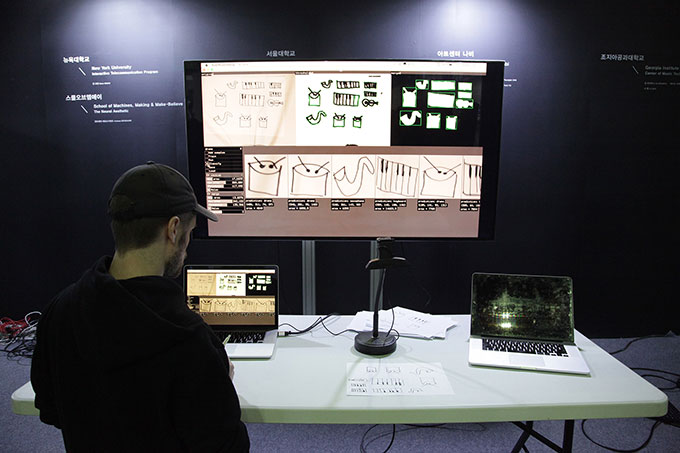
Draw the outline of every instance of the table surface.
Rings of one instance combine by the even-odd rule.
[[[468,364],[469,315],[449,315],[459,323],[448,331],[445,340],[429,340],[400,337],[396,352],[386,357],[370,357],[354,351],[354,332],[333,336],[321,326],[306,334],[279,338],[274,355],[270,360],[234,360],[235,370],[234,383],[240,398],[243,422],[263,423],[433,423],[592,419],[598,418],[652,417],[666,414],[667,396],[577,331],[576,342],[591,370],[590,376],[472,366]],[[453,389],[453,394],[433,396],[411,395],[383,396],[346,395],[347,367],[372,364],[387,365],[391,363],[441,364]],[[34,394],[29,382],[12,394],[14,413],[33,415],[38,413],[33,404]],[[310,326],[317,316],[280,316],[282,323],[289,323],[300,329]],[[351,320],[351,316],[340,316],[327,319],[324,324],[334,332],[341,332]]]

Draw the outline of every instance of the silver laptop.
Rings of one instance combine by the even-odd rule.
[[[581,374],[590,374],[589,369],[579,350],[574,343],[573,286],[571,278],[567,277],[474,273],[472,277],[471,330],[469,346],[469,364],[476,365]]]
[[[189,308],[201,316],[225,345],[226,352],[230,358],[269,358],[273,355],[278,333],[279,291],[279,271],[277,265],[186,265],[183,272],[184,288]]]

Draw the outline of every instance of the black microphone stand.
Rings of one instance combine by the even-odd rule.
[[[370,270],[381,269],[380,279],[375,299],[373,319],[373,327],[372,332],[360,332],[355,337],[354,347],[358,352],[369,355],[386,355],[390,354],[396,350],[397,337],[387,332],[379,332],[379,323],[380,297],[383,291],[385,276],[387,268],[395,266],[402,266],[406,265],[406,259],[402,257],[394,257],[392,250],[393,238],[377,238],[378,246],[378,258],[370,260],[366,265],[366,269]]]

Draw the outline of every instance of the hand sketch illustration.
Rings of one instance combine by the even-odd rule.
[[[431,90],[436,91],[455,91],[456,87],[456,82],[452,80],[431,80]]]
[[[460,164],[451,168],[447,168],[433,164],[426,156],[422,156],[431,166],[423,171],[422,184],[420,195],[425,196],[433,196],[445,198],[453,198],[455,193],[456,185],[458,177],[455,170]]]
[[[360,95],[354,94],[341,93],[333,92],[333,104],[339,106],[345,106],[356,107],[359,105]]]
[[[438,113],[427,112],[426,119],[426,128],[429,129],[440,129],[441,123],[441,114],[437,112]]]
[[[260,94],[240,93],[240,99],[239,104],[242,106],[256,107],[260,107],[264,106],[265,102],[265,96]]]
[[[267,101],[267,105],[270,107],[279,107],[283,105],[285,103],[281,100],[275,99],[270,99]]]
[[[233,81],[226,84],[229,89],[235,89],[238,85],[238,81]]]
[[[213,117],[213,121],[217,124],[221,126],[227,124],[229,117],[230,119],[233,115],[229,112],[224,112],[222,116],[218,115],[217,115]]]
[[[375,106],[379,104],[379,102],[373,99],[368,99],[364,98],[362,101],[362,105],[365,107],[371,107]]]
[[[457,130],[458,128],[458,116],[453,116],[447,115],[445,119],[445,129],[448,130]]]
[[[446,93],[428,92],[427,95],[427,104],[428,108],[453,108],[455,100],[455,94]]]
[[[371,82],[365,81],[364,84],[364,88],[367,89],[373,89],[373,90],[377,89],[377,82]]]
[[[460,109],[472,109],[474,106],[474,102],[472,99],[468,99],[458,98],[455,103],[455,108]]]
[[[336,88],[339,89],[353,89],[360,88],[360,85],[361,86],[359,81],[338,81],[340,80],[336,81]]]
[[[482,171],[482,165],[464,162],[463,173],[463,194],[469,196],[477,196],[481,195]]]
[[[281,89],[282,87],[282,83],[280,82],[269,82],[269,89]]]
[[[242,88],[245,90],[249,90],[264,89],[265,85],[266,84],[262,81],[243,81],[242,84]]]
[[[329,80],[327,81],[323,81],[321,82],[321,86],[325,89],[327,89],[331,87],[333,83],[333,80]]]
[[[365,185],[371,184],[372,180],[371,176],[375,174],[375,169],[373,164],[367,156],[361,156],[358,162],[353,178],[350,178],[347,172],[347,167],[343,166],[333,174],[334,182],[344,197],[352,197],[361,191],[362,187],[366,187]]]
[[[261,160],[253,156],[254,161],[248,162],[248,190],[257,193],[274,196],[278,196],[280,187],[282,169],[283,167],[278,164],[287,157],[284,156],[275,161],[271,160]]]
[[[309,92],[308,95],[308,106],[317,107],[321,105],[321,91],[314,91],[310,88],[308,87]]]
[[[267,128],[268,126],[268,117],[264,116],[265,117],[260,116],[258,119],[258,127],[261,128]]]
[[[227,107],[227,97],[225,92],[220,92],[216,90],[215,89],[216,94],[215,95],[215,107]]]
[[[333,117],[333,127],[336,128],[341,127],[345,127],[345,119],[346,115],[344,114],[341,115],[336,113]]]
[[[251,126],[251,115],[240,115],[239,120],[239,127],[244,128],[250,128]]]
[[[414,87],[402,87],[402,107],[407,108],[415,108],[417,104],[417,89]]]
[[[322,165],[305,161],[298,155],[299,164],[292,167],[292,173],[291,194],[296,195],[302,195],[324,197],[327,192],[327,182],[330,171],[326,166],[331,162],[327,162]]]
[[[401,110],[399,118],[400,122],[400,126],[422,126],[422,112],[419,110]]]
[[[399,162],[391,161],[378,156],[378,162],[377,189],[383,192],[396,194],[406,196],[415,196],[418,173],[418,168]]]
[[[354,116],[352,120],[352,124],[354,128],[361,128],[362,126],[363,120],[363,116]]]
[[[429,80],[423,79],[417,79],[416,82],[416,88],[420,90],[427,90],[429,87]]]
[[[320,123],[322,117],[326,117],[328,115],[322,110],[315,115],[309,114],[306,118],[307,122],[312,125],[316,125]]]

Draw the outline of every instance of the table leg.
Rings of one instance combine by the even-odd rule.
[[[523,432],[512,450],[513,453],[518,453],[522,448],[528,439],[528,438],[532,436],[553,450],[559,453],[571,453],[573,446],[573,440],[574,420],[565,420],[563,436],[563,444],[561,447],[533,429],[533,420],[525,423],[519,422],[512,422],[517,426],[521,428]]]

